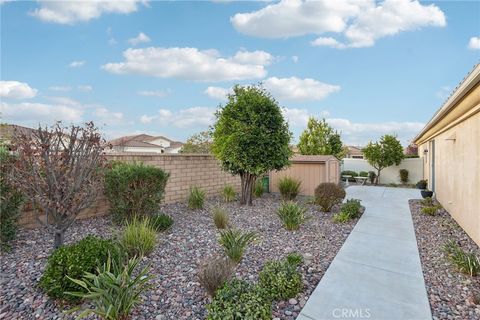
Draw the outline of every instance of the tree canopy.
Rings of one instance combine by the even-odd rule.
[[[378,184],[379,179],[381,170],[387,167],[394,165],[399,165],[404,157],[403,148],[396,136],[392,135],[385,135],[381,137],[380,141],[374,142],[370,142],[363,150],[364,155],[369,164],[377,170],[377,175],[375,183]]]
[[[195,153],[206,154],[211,153],[212,135],[211,131],[202,131],[196,134],[195,134],[188,138],[186,142],[182,147],[179,152],[182,153]]]
[[[236,175],[240,175],[242,180],[242,193],[241,204],[252,204],[252,191],[255,178],[272,170],[280,170],[289,164],[289,158],[292,153],[289,147],[291,136],[288,125],[283,116],[277,101],[261,86],[250,86],[242,87],[237,85],[233,89],[233,93],[228,96],[228,102],[217,111],[216,116],[217,120],[214,125],[212,151],[220,161],[224,170]]]
[[[325,119],[320,120],[310,117],[306,128],[302,133],[299,140],[298,147],[301,154],[306,155],[334,155],[337,159],[341,159],[346,155],[346,150],[342,143],[340,133],[332,128],[326,121]]]

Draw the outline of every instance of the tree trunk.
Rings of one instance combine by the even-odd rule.
[[[252,193],[253,195],[253,187],[255,183],[256,179],[256,176],[252,174],[248,173],[242,173],[241,176],[241,195],[240,204],[243,205],[247,205],[252,206],[253,204],[252,202],[253,198]]]
[[[64,231],[62,230],[55,230],[54,235],[54,248],[56,249],[63,245],[64,239]]]
[[[377,175],[375,181],[375,185],[378,185],[379,181],[380,175],[381,170],[379,169],[377,169]]]

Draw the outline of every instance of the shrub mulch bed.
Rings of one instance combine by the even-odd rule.
[[[294,319],[297,315],[320,280],[338,251],[353,228],[357,220],[346,223],[332,223],[332,213],[321,213],[316,205],[307,205],[308,213],[313,217],[297,231],[286,231],[275,213],[281,202],[277,195],[266,195],[262,198],[256,199],[253,207],[242,207],[235,203],[224,204],[229,213],[231,224],[235,227],[245,231],[256,231],[259,239],[248,248],[241,263],[236,267],[236,277],[250,281],[257,281],[259,272],[266,261],[281,258],[293,251],[300,252],[307,258],[301,269],[304,286],[303,290],[299,296],[288,301],[274,302],[272,307],[274,317],[282,319]],[[171,216],[175,221],[173,226],[167,231],[159,234],[156,250],[143,262],[151,264],[150,273],[154,276],[152,289],[144,295],[142,304],[135,309],[133,317],[137,319],[203,319],[206,315],[206,304],[210,301],[205,290],[198,283],[197,274],[199,266],[205,261],[223,252],[217,241],[219,234],[212,221],[210,209],[218,203],[218,199],[209,199],[204,210],[189,210],[183,203],[164,205],[161,211]],[[11,253],[2,253],[0,265],[1,269],[0,284],[0,319],[62,319],[66,317],[62,310],[62,306],[50,300],[37,286],[53,244],[52,235],[44,228],[33,230],[22,230]],[[108,217],[77,221],[66,234],[67,243],[80,240],[90,233],[103,237],[110,237],[117,229]]]
[[[410,200],[410,207],[412,214],[427,291],[434,319],[456,319],[467,320],[480,319],[480,275],[474,277],[458,272],[453,265],[448,262],[442,249],[446,241],[451,239],[456,241],[463,250],[476,253],[480,257],[480,249],[451,217],[445,209],[440,209],[434,217],[422,213],[420,200]]]

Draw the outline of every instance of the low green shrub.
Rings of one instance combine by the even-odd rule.
[[[140,295],[151,287],[148,282],[154,277],[148,276],[148,266],[137,272],[136,270],[140,262],[139,258],[132,258],[123,264],[116,261],[109,256],[106,262],[103,266],[98,268],[96,272],[86,272],[81,279],[69,277],[68,278],[74,285],[83,289],[82,291],[72,292],[65,292],[70,296],[84,299],[90,301],[94,307],[84,309],[77,317],[82,318],[92,314],[97,315],[106,320],[115,320],[130,319],[130,314],[132,309],[141,302]],[[68,311],[71,313],[80,310],[81,306]]]
[[[295,297],[302,289],[302,278],[300,273],[298,272],[295,264],[290,263],[286,260],[280,260],[278,261],[270,261],[265,264],[259,275],[259,284],[265,291],[268,296],[273,300],[283,300]]]
[[[189,194],[187,202],[188,202],[188,208],[193,209],[203,209],[204,205],[205,197],[205,191],[196,186],[194,186],[190,188]]]
[[[349,183],[350,182],[354,182],[356,181],[354,177],[357,177],[358,175],[358,173],[354,171],[350,170],[345,170],[341,172],[341,175],[342,181],[346,181],[347,178],[342,177],[345,176],[352,176],[348,178]]]
[[[225,253],[233,262],[238,263],[240,262],[243,256],[245,250],[248,245],[254,241],[256,236],[255,232],[243,232],[239,230],[235,229],[228,229],[220,232],[220,237],[219,241],[220,245],[224,248]]]
[[[360,177],[368,177],[369,175],[369,173],[365,171],[360,171],[359,174]]]
[[[376,179],[377,175],[374,171],[369,171],[368,176],[371,184],[374,184]]]
[[[111,210],[114,220],[119,223],[133,219],[135,217],[142,217],[149,216],[157,212],[164,195],[165,188],[170,174],[157,167],[145,165],[141,163],[127,163],[117,162],[112,164],[111,168],[105,173],[105,194],[111,205]]]
[[[420,202],[422,206],[426,206],[430,207],[434,206],[434,202],[432,198],[431,197],[427,197],[421,200],[420,201]]]
[[[460,272],[467,274],[471,276],[475,276],[480,273],[480,258],[473,253],[466,252],[453,240],[449,240],[444,244],[443,249],[444,252],[449,261],[455,265]]]
[[[422,213],[432,216],[436,215],[437,211],[438,211],[438,207],[437,206],[433,206],[429,207],[425,206],[427,207],[422,207],[421,210]]]
[[[306,214],[307,209],[293,201],[285,201],[287,202],[282,202],[277,212],[277,214],[282,222],[283,226],[288,230],[298,230],[301,224],[310,218]]]
[[[217,291],[211,303],[207,306],[208,314],[206,318],[208,320],[270,320],[272,319],[271,300],[265,295],[264,290],[258,286],[254,285],[242,280],[234,279],[227,283]]]
[[[173,225],[174,221],[171,217],[165,214],[156,214],[149,218],[150,227],[156,231],[158,232],[160,231],[164,231],[168,229]]]
[[[409,179],[409,171],[406,169],[400,169],[399,172],[400,180],[402,184],[404,184],[408,183]]]
[[[332,217],[332,221],[336,223],[342,223],[350,221],[352,219],[348,213],[344,212],[340,211],[342,212],[335,213]]]
[[[340,187],[334,183],[322,183],[314,190],[315,196],[315,203],[321,207],[324,212],[330,212],[333,206],[339,203],[344,199],[346,194],[344,189]]]
[[[127,252],[129,257],[133,257],[135,256],[140,257],[145,256],[152,252],[155,248],[156,240],[157,235],[155,230],[151,226],[151,221],[147,218],[141,220],[136,218],[126,224],[120,236],[120,242],[122,246]]]
[[[11,156],[7,148],[1,145],[0,146],[0,250],[10,251],[11,247],[11,241],[15,239],[18,228],[18,221],[20,214],[20,209],[24,199],[23,194],[11,185],[8,180],[8,175],[11,169],[11,166],[14,160],[14,156]]]
[[[200,270],[198,274],[199,282],[207,291],[210,296],[214,297],[217,290],[224,285],[226,281],[230,279],[233,273],[234,269],[234,265],[231,260],[223,257],[219,257],[212,260],[208,260]]]
[[[362,206],[361,205],[361,201],[357,199],[348,199],[346,203],[343,204],[340,212],[334,215],[333,216],[332,218],[334,222],[346,222],[353,219],[357,218],[360,214]]]
[[[213,209],[213,219],[215,226],[219,229],[226,229],[228,226],[229,221],[229,217],[225,209],[220,207],[217,207]]]
[[[286,257],[286,261],[290,264],[296,266],[300,265],[303,261],[303,256],[300,254],[296,252],[291,252],[293,253],[289,253]]]
[[[236,192],[233,186],[229,185],[225,185],[223,189],[222,190],[222,197],[225,202],[231,202],[235,200],[236,196]]]
[[[428,184],[428,181],[426,180],[419,180],[416,184],[416,188],[418,189],[422,189],[422,190],[427,188]]]
[[[117,252],[114,242],[92,236],[88,236],[74,244],[63,246],[54,251],[48,259],[45,270],[40,280],[39,285],[51,298],[58,299],[63,299],[72,301],[80,299],[74,296],[65,294],[68,291],[83,291],[82,287],[69,280],[68,277],[78,279],[82,277],[86,271],[92,273],[107,260],[109,253],[113,255]]]
[[[280,179],[278,183],[278,187],[282,197],[282,199],[287,201],[294,200],[297,196],[299,194],[301,185],[301,181],[295,179],[290,177],[284,177]]]
[[[261,180],[257,180],[255,183],[253,192],[255,197],[259,198],[263,196],[264,192],[264,190],[263,185]]]

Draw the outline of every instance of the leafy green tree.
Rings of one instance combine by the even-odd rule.
[[[375,180],[375,184],[378,184],[381,171],[385,168],[394,165],[399,165],[404,158],[403,149],[402,145],[397,138],[393,135],[385,135],[381,137],[380,142],[370,142],[363,150],[364,155],[369,164],[377,170],[377,175]]]
[[[336,131],[327,123],[325,119],[317,120],[315,118],[311,117],[308,122],[307,127],[300,136],[298,147],[301,154],[306,155],[333,155],[338,159],[342,159],[346,153],[341,138],[340,133]]]
[[[228,96],[228,102],[216,112],[217,121],[214,125],[212,151],[221,162],[224,170],[241,177],[241,196],[240,203],[252,205],[252,191],[257,177],[272,170],[280,170],[289,164],[289,158],[292,152],[289,147],[291,136],[288,125],[283,116],[277,101],[261,86],[250,86],[242,87],[237,85],[233,89],[233,93]]]
[[[206,154],[211,153],[212,135],[211,131],[203,131],[189,137],[186,142],[182,147],[179,152],[182,153],[195,153]]]

